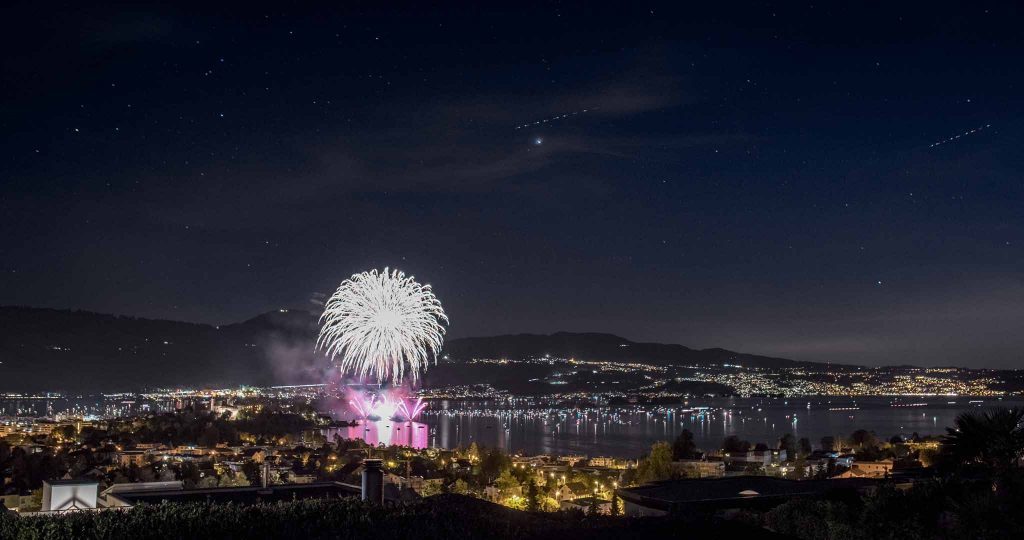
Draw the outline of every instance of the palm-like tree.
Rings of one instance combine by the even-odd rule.
[[[947,428],[947,434],[943,438],[943,447],[948,456],[960,463],[982,463],[1003,471],[1015,466],[1024,455],[1024,428],[1021,423],[1024,419],[1024,407],[1000,408],[982,412],[964,412],[955,419],[955,428]]]

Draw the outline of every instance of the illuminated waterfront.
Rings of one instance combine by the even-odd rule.
[[[998,405],[1024,405],[1022,398],[943,396],[858,397],[820,396],[780,398],[693,398],[677,405],[611,405],[597,396],[568,405],[560,399],[504,396],[494,400],[426,400],[427,407],[413,424],[386,418],[364,421],[337,392],[322,385],[295,386],[194,391],[180,390],[139,394],[115,394],[91,396],[67,396],[59,394],[0,395],[0,415],[13,419],[86,417],[111,418],[167,412],[188,406],[226,410],[219,404],[236,400],[235,409],[256,406],[261,403],[308,404],[345,422],[358,421],[358,425],[338,427],[327,438],[363,439],[371,444],[445,448],[467,447],[470,443],[529,454],[576,454],[637,458],[649,449],[652,442],[674,439],[684,428],[691,431],[699,448],[717,449],[725,436],[735,435],[752,443],[762,442],[772,445],[785,433],[808,438],[815,446],[823,436],[846,436],[858,428],[873,431],[883,440],[896,435],[940,435],[965,410]]]
[[[472,443],[530,454],[562,454],[605,455],[634,459],[648,450],[653,442],[674,439],[684,428],[693,432],[698,446],[707,449],[717,449],[725,436],[734,435],[749,441],[773,444],[786,433],[809,438],[815,445],[824,436],[846,436],[859,428],[874,431],[879,438],[886,439],[899,434],[942,435],[958,414],[968,409],[999,405],[1021,405],[1024,401],[992,398],[869,398],[794,399],[717,398],[690,402],[685,406],[500,409],[488,402],[436,403],[419,418],[429,427],[429,445],[446,448],[465,447]]]

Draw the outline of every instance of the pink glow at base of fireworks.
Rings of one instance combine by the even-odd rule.
[[[404,388],[372,391],[353,391],[348,397],[349,411],[359,419],[382,420],[396,420],[415,421],[426,407],[426,403],[420,398],[406,397]]]
[[[335,434],[344,439],[360,439],[373,446],[383,445],[388,446],[395,445],[421,449],[429,447],[429,428],[426,424],[410,421],[374,420],[367,420],[353,426],[331,428],[334,432],[328,440],[332,440]]]
[[[383,445],[387,446],[396,445],[421,449],[429,447],[429,426],[415,421],[420,415],[427,405],[421,398],[408,396],[409,390],[405,388],[370,389],[352,389],[346,393],[343,403],[347,406],[340,416],[347,420],[357,420],[355,425],[328,428],[327,441],[332,441],[336,436],[345,439],[360,439],[373,446]]]

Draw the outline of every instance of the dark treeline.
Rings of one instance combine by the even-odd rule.
[[[88,539],[125,540],[167,540],[205,538],[248,538],[359,539],[386,538],[392,540],[453,540],[487,538],[492,540],[551,539],[568,540],[577,539],[596,540],[621,538],[626,534],[652,538],[674,538],[681,529],[699,536],[717,534],[732,538],[782,538],[752,525],[734,522],[717,523],[675,519],[632,519],[590,515],[579,511],[548,514],[515,511],[475,499],[456,495],[440,495],[409,504],[378,506],[352,499],[308,500],[247,506],[205,503],[142,505],[123,511],[69,513],[60,515],[16,518],[0,516],[0,538],[41,540]]]
[[[774,530],[805,540],[886,539],[913,540],[922,539],[1024,539],[1024,516],[1018,510],[1024,506],[1024,470],[1020,467],[1024,454],[1024,408],[1002,409],[961,414],[942,440],[942,445],[931,468],[931,478],[917,481],[909,490],[898,490],[895,483],[888,483],[866,497],[817,500],[796,499],[779,506],[761,517],[761,523]]]

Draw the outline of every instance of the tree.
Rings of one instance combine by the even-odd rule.
[[[176,476],[174,471],[170,466],[165,466],[160,472],[159,477],[159,481],[166,482],[172,481],[176,480]]]
[[[671,478],[672,474],[671,461],[672,463],[672,447],[666,442],[657,442],[652,445],[650,455],[641,461],[637,469],[637,483],[644,483],[667,479]]]
[[[782,436],[779,440],[779,450],[785,450],[787,455],[787,459],[792,460],[796,459],[799,452],[796,439],[792,434],[788,433]]]
[[[262,479],[262,474],[261,467],[254,460],[246,460],[242,467],[242,472],[246,478],[248,478],[252,486],[257,486],[261,485]]]
[[[429,497],[435,495],[441,494],[443,491],[443,486],[436,482],[425,482],[419,490],[418,492],[420,496],[425,497]]]
[[[503,469],[495,482],[495,486],[499,489],[503,497],[508,497],[516,494],[517,488],[520,488],[520,483],[511,473],[510,469]]]
[[[500,474],[504,471],[510,468],[511,460],[506,454],[499,449],[495,448],[488,451],[484,454],[480,460],[480,472],[485,479],[486,483],[492,482]]]
[[[831,436],[825,436],[821,438],[820,442],[823,451],[830,452],[837,450],[836,446],[837,446],[836,442],[835,437]]]
[[[858,450],[874,448],[878,447],[878,440],[874,433],[863,429],[858,429],[851,434],[850,439],[851,444]]]
[[[218,428],[213,425],[208,425],[198,437],[197,442],[201,447],[211,448],[215,447],[220,440],[220,432]]]
[[[793,479],[803,479],[806,473],[807,463],[804,454],[798,454],[793,462],[793,468],[787,475],[788,478]]]
[[[462,479],[457,479],[453,484],[451,488],[451,492],[457,494],[465,495],[469,494],[469,485]]]
[[[139,468],[138,473],[138,477],[139,481],[144,482],[151,482],[156,481],[157,475],[151,466],[147,465]]]
[[[221,476],[217,484],[221,487],[245,487],[249,485],[249,478],[245,476],[244,472],[240,471],[232,475],[225,474],[224,476]]]
[[[217,476],[209,475],[202,478],[196,486],[201,489],[213,488],[219,486]]]
[[[619,516],[621,513],[620,504],[620,500],[616,493],[613,490],[611,501],[610,514],[613,516]]]
[[[637,468],[629,467],[622,473],[620,478],[622,486],[631,486],[637,484]]]
[[[744,469],[745,474],[750,475],[765,475],[766,471],[765,467],[761,464],[757,463],[749,463]]]
[[[738,437],[734,435],[730,435],[723,440],[722,446],[722,450],[727,453],[740,452],[746,452],[750,450],[751,444],[747,441],[742,440]]]
[[[595,516],[599,514],[599,509],[596,496],[592,497],[589,505],[587,513],[590,516]]]
[[[673,460],[693,459],[699,456],[699,452],[694,441],[694,434],[685,428],[676,438],[672,445],[672,454]]]
[[[875,461],[881,459],[884,455],[879,447],[870,445],[864,446],[856,453],[858,459],[864,461]]]
[[[467,459],[471,462],[478,462],[481,458],[481,453],[476,442],[472,442],[467,452]]]
[[[965,412],[957,416],[953,428],[947,428],[947,433],[942,439],[942,446],[944,454],[959,464],[982,463],[1000,472],[1004,472],[1016,465],[1024,454],[1024,427],[1020,426],[1024,418],[1024,407],[1000,408],[984,412]]]
[[[527,509],[532,512],[538,511],[540,506],[539,493],[538,487],[535,480],[531,478],[528,483],[527,498]]]
[[[918,459],[924,467],[930,467],[934,465],[938,462],[940,457],[939,453],[936,449],[928,448],[924,448],[918,451]]]
[[[812,453],[812,448],[811,443],[809,439],[805,437],[799,439],[799,451],[801,456],[805,457]]]
[[[201,473],[197,465],[189,460],[181,464],[179,471],[180,479],[184,481],[184,485],[187,490],[197,486],[201,478]]]
[[[42,506],[42,500],[43,492],[42,488],[32,490],[30,499],[26,502],[22,503],[18,510],[24,512],[31,512],[40,511]]]
[[[539,489],[542,495],[546,494],[550,491],[552,486],[556,484],[555,478],[548,476],[544,476],[542,473],[538,482],[537,483]]]
[[[546,512],[555,512],[560,510],[560,504],[554,497],[546,496],[541,499],[541,509]]]
[[[53,433],[57,435],[57,439],[64,442],[75,442],[77,439],[77,431],[74,425],[65,425],[57,428]]]

